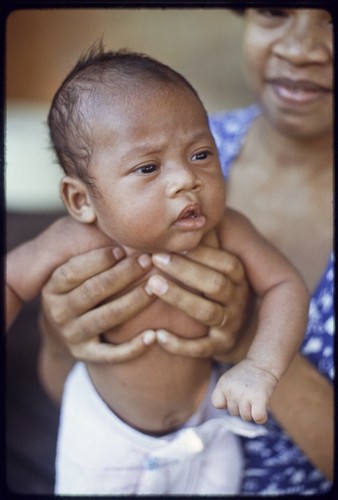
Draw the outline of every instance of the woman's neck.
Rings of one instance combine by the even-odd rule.
[[[314,289],[317,284],[332,248],[333,222],[332,200],[333,196],[333,152],[330,138],[303,141],[288,137],[270,128],[261,118],[257,118],[250,129],[242,149],[235,162],[235,167],[231,169],[227,189],[227,203],[247,216],[262,234],[286,255],[302,274],[310,290]]]
[[[263,116],[259,116],[253,124],[247,138],[246,150],[255,152],[254,157],[260,159],[263,165],[269,164],[271,169],[280,170],[297,170],[299,175],[322,176],[325,172],[332,169],[333,157],[333,133],[329,133],[325,135],[315,138],[310,138],[294,137],[288,136],[272,127]]]

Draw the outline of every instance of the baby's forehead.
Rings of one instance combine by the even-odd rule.
[[[87,115],[90,132],[89,139],[94,150],[98,148],[109,148],[114,144],[123,143],[144,144],[167,142],[169,137],[173,138],[177,134],[182,135],[182,140],[191,141],[191,136],[202,133],[206,135],[209,131],[207,115],[203,105],[196,94],[187,87],[176,85],[163,85],[159,86],[138,86],[121,89],[117,92],[113,89],[106,89],[97,93],[97,99],[93,100],[90,106],[90,111]]]
[[[91,93],[96,101],[109,100],[113,103],[116,102],[123,102],[124,100],[137,102],[136,101],[144,102],[142,101],[146,98],[167,99],[169,95],[175,97],[184,94],[190,94],[196,97],[192,89],[180,82],[176,82],[141,78],[135,79],[136,78],[128,80],[115,80],[108,81],[104,84],[100,84],[93,86]]]
[[[88,116],[97,119],[101,117],[105,119],[107,115],[112,116],[135,111],[135,120],[139,117],[138,113],[142,112],[145,113],[153,106],[158,106],[159,108],[164,104],[171,102],[174,110],[176,103],[187,103],[191,107],[196,107],[200,109],[204,109],[203,105],[195,93],[188,87],[182,84],[169,82],[152,82],[132,81],[125,85],[116,85],[116,82],[106,85],[98,85],[91,91],[89,97],[82,102],[86,104]]]

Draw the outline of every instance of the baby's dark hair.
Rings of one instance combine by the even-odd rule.
[[[135,93],[139,87],[153,89],[161,85],[171,85],[183,87],[194,93],[200,101],[198,94],[188,81],[180,74],[171,68],[144,54],[124,50],[114,51],[105,51],[101,41],[88,50],[79,60],[62,83],[54,96],[48,117],[48,122],[51,141],[60,164],[66,174],[73,175],[89,183],[88,168],[92,154],[91,128],[88,118],[88,111],[95,103],[96,99],[101,98],[106,91],[120,93],[125,92],[128,87]],[[132,96],[129,97],[132,105]]]

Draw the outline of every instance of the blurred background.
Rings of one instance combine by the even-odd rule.
[[[242,19],[228,9],[69,9],[15,10],[7,18],[6,33],[6,161],[7,245],[8,249],[34,236],[64,211],[57,191],[61,172],[50,150],[46,120],[51,100],[58,86],[81,54],[94,42],[102,38],[107,49],[127,48],[148,54],[171,66],[183,74],[196,88],[209,112],[246,105],[252,102],[243,77],[241,54]],[[7,337],[7,375],[6,379],[7,443],[7,485],[12,492],[27,494],[48,494],[53,492],[55,444],[58,422],[58,409],[48,399],[40,388],[36,373],[36,367],[39,339],[37,317],[38,299],[26,305]]]

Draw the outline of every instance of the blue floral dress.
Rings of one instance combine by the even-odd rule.
[[[300,494],[307,495],[324,493],[330,490],[333,485],[308,461],[306,457],[281,428],[270,414],[266,427],[269,432],[265,435],[250,439],[242,438],[246,461],[244,476],[241,493],[245,495],[273,495]],[[311,298],[307,331],[301,349],[302,354],[318,368],[328,379],[333,380],[334,376],[333,346],[334,324],[334,303],[333,292],[334,270],[334,257],[332,253],[316,289]],[[254,119],[260,114],[259,108],[255,105],[243,108],[217,114],[210,118],[210,124],[219,152],[223,175],[227,178],[234,159],[238,156],[247,132]]]

